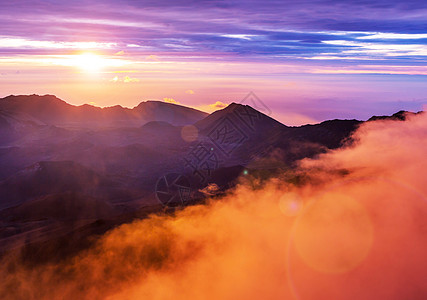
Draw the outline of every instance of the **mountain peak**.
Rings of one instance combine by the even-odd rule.
[[[145,100],[141,102],[134,108],[154,107],[177,107],[185,109],[190,111],[195,111],[206,114],[207,116],[207,113],[205,113],[199,110],[186,106],[177,103],[173,103],[157,100]]]
[[[224,108],[216,111],[211,114],[204,119],[200,121],[195,124],[199,129],[205,129],[211,127],[221,119],[226,117],[233,118],[237,118],[238,122],[243,122],[247,126],[252,127],[255,121],[259,125],[268,123],[273,126],[282,126],[287,127],[287,126],[268,116],[249,105],[238,103],[233,102]]]
[[[141,102],[138,106],[133,108],[139,115],[148,121],[164,121],[169,123],[173,125],[179,126],[192,124],[208,116],[208,114],[199,110],[174,103],[170,103],[156,100],[149,100]]]
[[[221,110],[225,110],[228,109],[230,110],[235,109],[241,107],[241,108],[244,107],[250,108],[252,110],[257,111],[259,110],[257,110],[251,106],[250,105],[239,103],[233,102],[231,103]]]

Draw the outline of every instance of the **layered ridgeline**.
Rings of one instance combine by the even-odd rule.
[[[0,99],[0,108],[1,116],[0,123],[4,123],[7,120],[13,122],[13,120],[26,122],[35,125],[51,125],[60,127],[79,128],[90,127],[88,128],[113,127],[138,127],[150,121],[165,121],[173,125],[184,125],[191,124],[207,116],[206,113],[191,108],[159,101],[146,101],[142,102],[137,106],[131,109],[123,107],[119,105],[103,108],[93,106],[86,104],[79,106],[73,106],[58,98],[52,95],[37,96],[39,95],[17,96],[12,95],[7,97]]]
[[[142,212],[160,210],[164,205],[171,206],[190,203],[205,196],[222,192],[234,185],[240,176],[257,176],[264,178],[292,169],[297,161],[342,146],[349,141],[352,133],[362,122],[357,120],[332,120],[313,125],[291,127],[284,125],[247,105],[233,103],[221,110],[208,114],[188,107],[157,101],[146,101],[131,109],[118,106],[103,108],[87,105],[73,106],[51,95],[11,96],[0,99],[0,222],[4,225],[0,235],[4,249],[18,244],[23,233],[42,228],[49,228],[47,236],[51,238],[50,230],[65,220],[73,224],[72,230],[89,223],[96,227],[126,221]],[[55,235],[64,234],[72,229],[62,227],[66,223],[61,223],[61,229],[54,229]],[[390,118],[404,120],[407,113],[400,112]],[[35,242],[46,237],[42,233],[34,237]],[[104,223],[92,223],[99,219],[111,221]],[[388,117],[373,117],[374,120]]]

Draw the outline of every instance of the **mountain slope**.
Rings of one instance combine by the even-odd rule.
[[[176,126],[180,126],[192,124],[208,116],[208,114],[195,109],[175,104],[158,101],[149,100],[142,102],[131,110],[139,115],[144,122],[157,121],[161,121],[169,123]]]
[[[0,213],[0,218],[4,220],[26,222],[35,221],[47,219],[64,221],[65,220],[96,219],[107,218],[113,216],[115,212],[112,206],[107,201],[69,191],[63,193],[44,195],[28,201],[14,207],[2,210]]]
[[[8,178],[0,183],[0,209],[17,205],[26,201],[45,195],[67,192],[77,191],[82,194],[91,195],[99,194],[99,190],[103,187],[107,187],[113,185],[110,181],[89,169],[74,162],[69,161],[55,162],[38,162]]]
[[[233,103],[223,109],[215,112],[204,119],[194,124],[198,129],[201,136],[200,140],[215,150],[222,159],[228,161],[228,165],[233,164],[237,165],[243,163],[250,158],[252,154],[259,152],[278,142],[282,134],[290,128],[247,105]]]

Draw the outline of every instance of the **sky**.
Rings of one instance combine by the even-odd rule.
[[[0,98],[12,94],[53,94],[75,106],[87,103],[103,107],[119,104],[126,107],[134,107],[141,101],[152,99],[177,103],[210,112],[223,107],[232,102],[240,102],[252,91],[275,118],[290,126],[335,118],[349,118],[366,119],[375,114],[390,114],[400,110],[419,111],[427,102],[427,2],[416,0],[397,1],[389,0],[369,1],[365,0],[239,1],[200,0],[138,1],[83,1],[8,1],[0,0]]]

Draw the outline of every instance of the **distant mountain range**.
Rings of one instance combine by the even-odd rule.
[[[37,96],[39,95],[17,96],[11,96],[0,99],[0,124],[4,124],[7,121],[11,121],[11,126],[15,125],[13,117],[19,115],[21,121],[32,123],[35,125],[50,125],[62,127],[77,128],[84,128],[82,127],[94,128],[138,127],[150,121],[164,121],[177,126],[191,124],[206,117],[207,113],[183,106],[159,101],[146,101],[142,102],[137,106],[131,109],[123,107],[119,105],[103,108],[93,106],[86,104],[79,106],[73,106],[58,98],[52,95]]]
[[[18,233],[60,226],[56,235],[70,231],[61,222],[72,222],[73,226],[83,226],[101,219],[114,224],[116,220],[125,221],[143,211],[152,211],[165,207],[191,203],[211,194],[219,193],[233,186],[240,176],[270,175],[293,168],[298,160],[317,155],[351,142],[351,133],[363,122],[358,120],[332,120],[313,125],[289,127],[246,105],[233,103],[223,109],[210,114],[179,105],[155,101],[146,101],[131,109],[116,106],[107,108],[94,107],[89,105],[73,106],[51,95],[10,96],[0,99],[0,241],[5,249],[19,245]],[[410,113],[400,112],[392,116],[371,117],[371,121],[380,119],[403,120]],[[41,240],[44,235],[37,235],[32,242]]]

